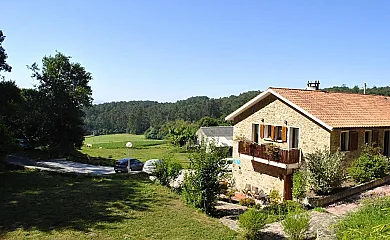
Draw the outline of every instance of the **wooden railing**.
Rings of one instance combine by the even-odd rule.
[[[267,148],[268,147],[264,144],[256,144],[248,142],[240,141],[239,140],[238,147],[238,153],[243,154],[251,156],[260,158],[271,161],[287,164],[292,164],[297,163],[299,162],[300,154],[300,150],[298,149],[293,149],[287,150],[283,149],[279,149],[273,154],[268,154],[266,150]]]

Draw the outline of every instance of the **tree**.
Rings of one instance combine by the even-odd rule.
[[[55,56],[45,56],[42,61],[42,69],[39,69],[35,62],[30,68],[32,71],[32,77],[39,81],[37,88],[41,95],[42,99],[42,111],[45,117],[45,121],[42,132],[46,135],[45,139],[50,148],[57,148],[60,150],[69,150],[75,147],[81,147],[84,139],[83,119],[85,115],[83,109],[90,106],[92,101],[92,92],[91,88],[88,84],[92,79],[91,73],[87,72],[84,67],[77,63],[70,62],[70,57],[57,52]]]
[[[0,72],[3,71],[7,72],[11,72],[12,68],[11,66],[6,63],[6,58],[7,60],[8,56],[5,51],[5,50],[2,45],[3,41],[4,41],[6,36],[4,36],[2,30],[0,30]]]
[[[183,196],[186,202],[191,205],[204,211],[208,214],[213,213],[218,195],[221,191],[221,187],[219,182],[220,178],[223,174],[225,166],[221,160],[226,156],[226,151],[219,149],[212,145],[206,152],[206,147],[202,146],[199,150],[193,153],[190,158],[192,171],[189,171],[185,176],[183,187]]]

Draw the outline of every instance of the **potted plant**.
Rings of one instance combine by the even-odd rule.
[[[272,144],[267,144],[266,147],[265,153],[269,156],[270,160],[278,161],[279,160],[279,156],[280,148],[274,144],[270,143]]]

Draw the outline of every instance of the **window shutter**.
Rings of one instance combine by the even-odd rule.
[[[285,142],[287,141],[287,128],[288,127],[284,126],[282,128],[282,141]]]
[[[261,124],[260,127],[260,138],[263,139],[264,137],[264,124]]]
[[[358,148],[358,132],[354,131],[350,131],[349,134],[349,150],[352,151],[357,150]]]
[[[379,134],[378,130],[373,130],[372,133],[372,145],[374,146],[378,146],[379,142]]]
[[[274,140],[275,140],[275,127],[273,126],[271,126],[271,139]]]

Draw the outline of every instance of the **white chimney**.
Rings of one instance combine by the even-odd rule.
[[[307,85],[306,90],[319,90],[320,88],[320,82],[321,81],[317,80],[313,82],[308,81]]]

